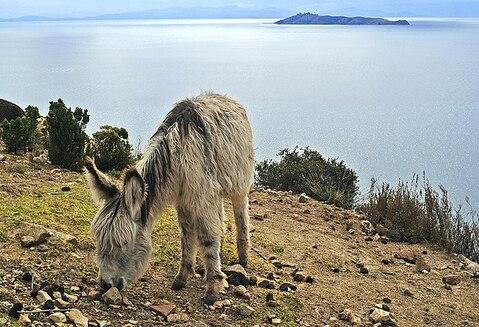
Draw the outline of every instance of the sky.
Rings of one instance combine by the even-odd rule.
[[[29,15],[35,15],[55,17],[64,17],[69,16],[74,17],[91,16],[112,13],[116,13],[173,7],[219,7],[232,5],[256,9],[272,7],[297,11],[309,11],[327,14],[333,14],[345,9],[355,8],[359,11],[363,10],[393,13],[409,12],[417,15],[424,14],[431,16],[479,16],[479,0],[322,0],[255,0],[239,0],[226,2],[217,0],[100,0],[0,0],[0,18],[11,18]]]

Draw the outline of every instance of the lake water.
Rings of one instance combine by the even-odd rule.
[[[413,19],[410,26],[275,26],[268,20],[118,21],[0,23],[0,96],[22,105],[35,104],[46,114],[49,101],[62,97],[68,105],[88,108],[91,114],[89,133],[104,124],[122,125],[130,131],[131,141],[146,140],[175,101],[202,91],[212,90],[230,95],[248,107],[253,128],[258,159],[273,158],[280,148],[309,145],[327,156],[341,158],[359,173],[362,191],[366,191],[371,177],[394,183],[400,178],[409,180],[413,174],[425,171],[432,182],[444,184],[457,201],[468,195],[475,206],[479,201],[479,19]]]

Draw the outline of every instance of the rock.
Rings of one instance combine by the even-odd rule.
[[[413,297],[414,295],[414,294],[409,288],[405,288],[403,291],[403,294],[407,296]]]
[[[387,265],[394,263],[393,259],[385,258],[384,257],[381,261],[382,264]]]
[[[231,301],[227,299],[225,300],[219,300],[215,302],[214,301],[213,308],[216,309],[220,309],[224,307],[228,307],[231,306]]]
[[[361,222],[361,226],[362,232],[363,232],[367,235],[372,234],[374,232],[374,228],[371,222],[367,220],[362,220]]]
[[[415,253],[413,251],[409,250],[405,250],[394,254],[394,257],[398,259],[401,259],[408,263],[413,264],[415,264],[417,257]]]
[[[416,259],[416,272],[419,273],[429,272],[431,269],[430,265],[427,263],[426,259],[422,256],[418,256]]]
[[[304,281],[305,281],[305,282],[310,284],[314,283],[315,279],[313,276],[308,275],[308,277],[307,275]]]
[[[133,306],[133,303],[125,296],[123,296],[122,299],[122,304],[126,306],[131,307]]]
[[[274,318],[272,318],[270,322],[271,322],[272,325],[280,325],[281,323],[281,319],[276,317]]]
[[[256,276],[251,276],[249,279],[249,284],[254,286],[257,285],[257,281],[258,281]]]
[[[28,272],[23,272],[22,275],[22,280],[28,283],[31,283],[33,281],[33,277],[32,273],[31,273],[27,271]]]
[[[266,300],[267,302],[271,302],[274,301],[274,294],[270,292],[266,294]]]
[[[42,244],[46,243],[51,235],[50,234],[45,232],[41,232],[35,236],[29,235],[25,235],[20,238],[20,243],[22,247],[27,248],[35,247]]]
[[[248,292],[245,286],[241,285],[238,286],[234,288],[234,294],[240,297],[247,297]]]
[[[369,271],[367,267],[362,266],[361,268],[360,266],[359,272],[362,274],[369,274]]]
[[[387,304],[391,304],[392,302],[392,300],[388,297],[384,297],[382,301]]]
[[[69,186],[64,186],[60,189],[62,190],[60,191],[67,192],[71,191],[71,187]]]
[[[264,288],[267,289],[275,289],[276,287],[274,282],[268,279],[261,279],[258,283],[258,287]]]
[[[242,304],[237,307],[239,315],[247,317],[247,316],[251,316],[255,311],[251,306],[244,304]]]
[[[21,316],[20,315],[19,311],[22,311],[23,309],[23,304],[18,302],[16,303],[14,303],[10,308],[8,313],[9,317],[17,319]]]
[[[304,273],[300,271],[296,271],[293,275],[293,280],[297,282],[301,282],[305,281],[306,277]]]
[[[66,318],[65,314],[64,314],[60,312],[57,312],[50,315],[48,316],[49,320],[56,324],[58,324],[66,322],[67,318]]]
[[[45,244],[40,244],[37,248],[37,249],[39,252],[43,252],[43,253],[48,251],[49,247]]]
[[[305,209],[304,211],[303,209],[303,214],[309,215],[310,213],[311,215],[311,210],[307,209]]]
[[[63,294],[63,299],[68,302],[70,303],[74,303],[78,301],[78,297],[75,295],[73,295],[66,293]]]
[[[101,292],[100,292],[96,290],[92,290],[88,292],[87,297],[91,300],[96,301],[100,300],[102,296]]]
[[[102,299],[105,303],[110,304],[115,304],[117,305],[122,304],[122,296],[118,289],[116,287],[112,287],[106,292],[102,295]]]
[[[88,327],[88,318],[83,315],[78,309],[71,309],[73,310],[67,312],[66,315],[69,320],[77,327]]]
[[[388,244],[389,242],[389,238],[385,236],[381,236],[380,238],[380,242],[383,244]]]
[[[43,303],[42,308],[46,310],[51,310],[55,308],[55,304],[54,304],[53,300],[48,300]]]
[[[349,321],[349,320],[352,315],[352,314],[351,310],[347,309],[345,309],[339,313],[338,316],[338,317],[340,320]]]
[[[389,230],[381,224],[378,224],[375,229],[377,233],[381,236],[388,236],[389,232]]]
[[[307,203],[311,200],[310,197],[309,197],[304,193],[303,193],[299,196],[298,201],[300,203]]]
[[[69,304],[69,302],[65,301],[61,298],[58,298],[54,300],[54,302],[55,306],[61,309],[65,309],[68,308]]]
[[[18,322],[19,325],[24,326],[29,326],[32,322],[28,314],[21,314],[17,322]]]
[[[166,302],[155,305],[151,305],[150,308],[155,312],[159,314],[165,318],[169,315],[175,312],[176,308],[176,305],[173,304],[165,301]]]
[[[283,266],[283,265],[280,260],[272,260],[271,263],[277,268],[281,269]]]
[[[187,314],[183,313],[178,313],[180,314],[170,314],[167,318],[167,322],[174,323],[181,322],[185,322],[189,320],[189,316]]]
[[[297,290],[297,286],[293,284],[285,282],[286,283],[282,283],[279,287],[279,290],[284,292],[295,291]]]
[[[52,294],[53,299],[62,299],[62,295],[61,292],[57,291],[53,291]]]
[[[452,291],[453,289],[452,285],[449,284],[445,284],[444,288],[445,286],[445,289]]]
[[[461,280],[459,275],[447,275],[443,277],[442,280],[443,283],[446,284],[454,286],[459,284]]]
[[[381,309],[375,308],[372,312],[369,317],[372,322],[375,323],[380,323],[382,327],[383,326],[397,326],[397,323],[395,318],[393,314],[387,311]]]
[[[52,300],[49,294],[46,292],[42,290],[38,291],[38,292],[36,296],[36,299],[38,303],[43,305],[46,301],[50,301]]]
[[[227,275],[227,279],[228,283],[236,286],[241,285],[248,286],[249,284],[249,279],[247,274],[245,270],[241,265],[237,264],[231,266],[229,266],[222,270]]]

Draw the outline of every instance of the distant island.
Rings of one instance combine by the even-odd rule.
[[[380,18],[356,17],[334,16],[322,16],[317,14],[307,13],[300,13],[293,16],[275,22],[275,24],[290,25],[410,25],[407,20],[403,20],[391,21],[386,19]]]

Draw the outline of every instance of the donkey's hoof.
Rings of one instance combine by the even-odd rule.
[[[207,305],[212,305],[218,300],[218,296],[214,294],[210,293],[207,293],[204,299],[204,303]]]
[[[171,289],[175,291],[181,290],[182,289],[186,286],[186,282],[185,281],[175,280],[174,280],[171,286]]]

